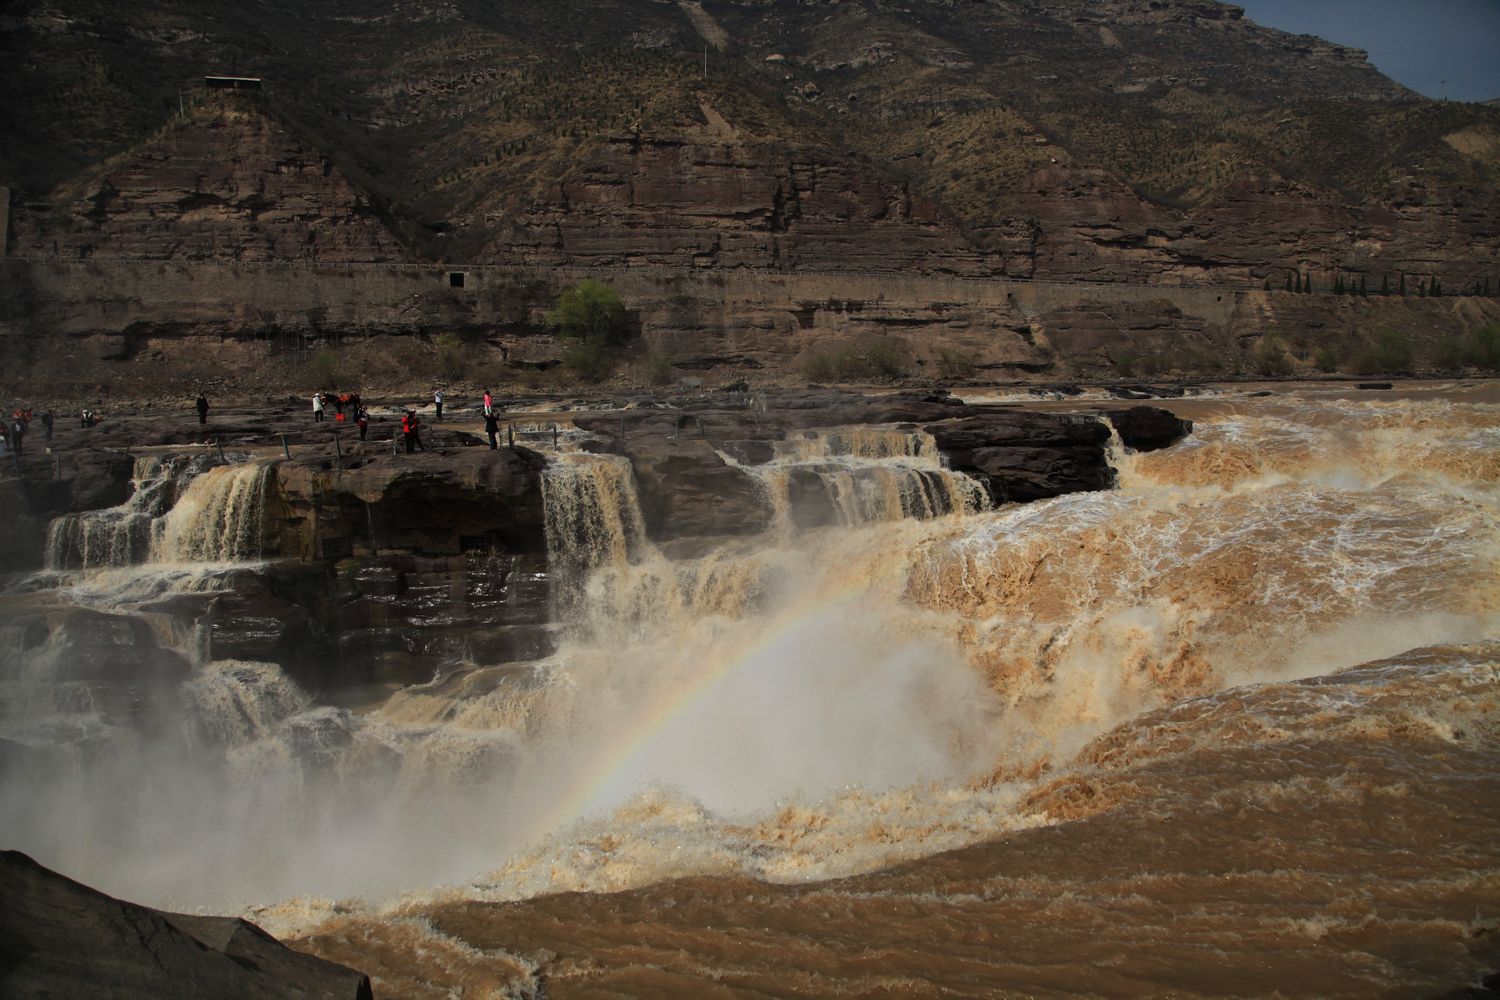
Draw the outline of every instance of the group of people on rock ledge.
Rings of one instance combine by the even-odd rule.
[[[324,422],[328,408],[335,409],[337,422],[346,420],[345,410],[350,410],[362,441],[367,439],[369,420],[369,414],[358,393],[336,393],[319,391],[313,394],[311,400],[314,423]],[[421,439],[421,420],[414,405],[403,409],[400,426],[407,454],[427,450]],[[482,395],[482,411],[487,439],[492,450],[498,448],[499,412],[490,390],[485,388]],[[446,392],[440,387],[433,391],[434,422],[441,422]],[[195,403],[199,424],[206,424],[210,405],[205,395],[200,392]],[[50,414],[47,414],[48,436],[50,440]],[[515,437],[511,431],[508,442],[513,445]],[[6,434],[9,441],[10,430],[7,424]]]
[[[4,449],[18,459],[23,453],[24,441],[35,415],[32,408],[15,408],[9,419],[0,421],[0,436]],[[43,413],[40,418],[44,431],[44,440],[50,441],[53,435],[54,415],[49,409]]]

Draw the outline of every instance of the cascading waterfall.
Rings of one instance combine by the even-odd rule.
[[[806,502],[809,489],[830,506],[841,525],[857,525],[905,519],[928,519],[954,513],[975,513],[991,506],[986,490],[977,481],[947,468],[933,438],[925,432],[883,428],[835,428],[804,431],[774,443],[774,457],[764,464],[742,464],[727,454],[722,457],[757,477],[773,513],[771,530],[784,537],[794,529],[796,504]]]
[[[638,553],[645,540],[645,530],[636,494],[631,466],[625,457],[584,453],[554,454],[542,477],[546,540],[554,571],[566,582],[578,584],[588,571],[600,565],[625,563]]]
[[[257,463],[215,468],[194,479],[166,516],[158,524],[151,550],[151,561],[163,563],[240,561],[260,557],[263,544],[263,512],[266,488],[271,466]]]
[[[141,456],[134,461],[131,496],[118,507],[58,517],[50,524],[44,563],[49,570],[116,568],[147,563],[221,562],[256,558],[260,553],[264,493],[270,466],[257,464],[223,467],[212,456]]]
[[[154,522],[171,508],[183,479],[196,475],[202,469],[193,467],[204,460],[175,457],[139,456],[134,461],[130,497],[118,507],[58,517],[51,522],[44,563],[50,570],[89,569],[124,566],[144,562],[150,554]]]

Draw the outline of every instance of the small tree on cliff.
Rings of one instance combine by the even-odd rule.
[[[563,360],[571,368],[586,378],[597,380],[607,373],[616,351],[628,338],[625,308],[617,292],[601,281],[587,279],[564,290],[554,307],[545,317],[546,326],[563,342]]]

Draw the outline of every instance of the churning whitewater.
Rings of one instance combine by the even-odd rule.
[[[1491,387],[1427,386],[1387,401],[1315,386],[1257,399],[1231,389],[1174,406],[1197,425],[1188,440],[1152,454],[1115,453],[1119,488],[991,509],[982,486],[946,468],[921,433],[879,427],[822,432],[779,443],[773,460],[755,466],[771,516],[768,532],[671,559],[647,541],[627,460],[559,448],[542,480],[560,633],[555,654],[524,664],[459,663],[432,681],[350,707],[321,703],[268,663],[203,660],[201,637],[176,632],[154,609],[177,593],[227,591],[259,554],[257,516],[269,466],[141,459],[125,506],[53,523],[46,571],[20,585],[12,600],[129,613],[187,680],[143,704],[112,706],[99,667],[9,633],[0,735],[26,762],[4,770],[0,812],[5,842],[74,877],[148,904],[252,911],[272,931],[333,935],[328,954],[359,965],[351,940],[377,951],[404,935],[426,941],[429,986],[491,961],[496,993],[535,989],[520,947],[458,946],[425,907],[637,888],[692,875],[799,884],[860,874],[1155,802],[1160,817],[1216,814],[1226,797],[1248,795],[1314,827],[1328,800],[1304,786],[1327,781],[1315,739],[1399,772],[1410,732],[1454,745],[1453,768],[1494,769],[1500,605],[1500,406]],[[827,490],[842,524],[806,529],[796,523],[793,482]],[[1198,781],[1209,753],[1238,753],[1234,783]],[[1472,809],[1500,811],[1487,774],[1471,773]],[[1099,850],[1147,852],[1125,832],[1098,825]],[[1448,860],[1413,857],[1409,882],[1445,879]],[[1110,777],[1130,759],[1156,768],[1150,786]],[[1206,905],[1231,889],[1206,883],[1181,889]],[[1464,883],[1480,899],[1493,888],[1493,875]],[[957,892],[934,872],[922,894]]]

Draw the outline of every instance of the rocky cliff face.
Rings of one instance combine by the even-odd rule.
[[[13,251],[18,255],[176,260],[291,261],[361,261],[402,259],[403,251],[373,211],[369,199],[349,184],[325,154],[312,149],[247,103],[232,98],[194,110],[189,118],[172,123],[157,136],[64,193],[65,201],[48,210],[23,212],[17,219]]]
[[[1254,370],[1253,337],[1334,331],[1340,349],[1360,336],[1356,320],[1425,337],[1466,335],[1495,318],[1488,299],[1433,316],[1405,303],[1357,306],[1323,294],[1296,303],[1253,296],[1306,274],[1322,294],[1343,283],[1500,291],[1500,112],[1420,100],[1374,71],[1357,51],[1257,27],[1230,5],[1182,0],[1016,5],[937,2],[628,4],[525,1],[501,9],[411,5],[388,15],[357,3],[343,13],[262,11],[282,47],[255,53],[271,83],[256,99],[197,94],[187,116],[126,144],[78,90],[55,112],[99,162],[46,195],[52,175],[36,166],[19,175],[11,252],[49,263],[8,273],[0,298],[0,330],[28,335],[20,369],[55,384],[90,363],[164,355],[228,359],[228,338],[471,331],[484,337],[535,335],[559,285],[593,272],[621,288],[649,350],[682,368],[769,369],[873,339],[897,340],[915,375],[930,375],[946,356],[974,372],[1088,374],[1150,356],[1154,368],[1203,375]],[[147,11],[54,10],[34,0],[22,5],[0,55],[24,43],[58,61],[23,59],[17,79],[46,95],[59,65],[81,86],[103,73],[109,98],[159,122],[160,112],[122,95],[112,75],[153,80],[172,109],[184,73],[247,45],[236,9],[171,7],[171,31],[154,29]],[[530,269],[531,279],[470,274],[462,292],[429,271],[261,273],[281,261],[329,265],[423,259]],[[59,141],[38,97],[19,121],[17,164],[42,164]],[[61,265],[110,259],[171,262],[165,270],[75,272]],[[49,349],[59,333],[92,339],[80,353]],[[1052,296],[1046,281],[1113,285]],[[222,274],[170,270],[192,260],[222,265]],[[1175,291],[1213,288],[1223,307]],[[931,283],[949,276],[979,279],[962,288]],[[1319,345],[1298,346],[1305,370]],[[998,282],[1036,280],[1030,293]]]
[[[498,261],[583,266],[640,266],[877,271],[939,271],[964,274],[1003,274],[1005,261],[968,244],[952,221],[906,186],[846,160],[753,145],[716,145],[634,135],[607,142],[526,213],[514,234],[491,245],[484,257]]]

